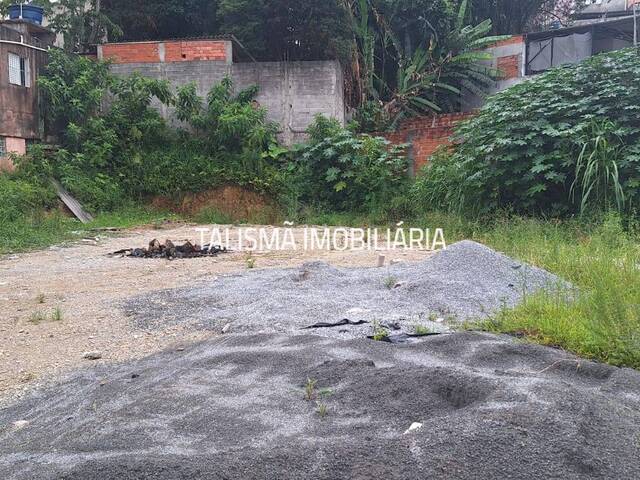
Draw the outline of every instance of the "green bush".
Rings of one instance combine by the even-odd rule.
[[[554,69],[490,97],[477,116],[461,125],[457,130],[458,144],[452,157],[442,159],[426,169],[422,183],[426,185],[425,192],[432,205],[481,213],[503,208],[529,213],[569,214],[587,206],[591,209],[605,208],[611,204],[616,207],[622,191],[625,201],[619,208],[637,209],[640,192],[640,82],[640,57],[634,48],[594,56],[580,64]],[[589,156],[597,144],[600,149],[598,162],[591,161],[591,177],[584,183],[585,161],[581,170],[577,160],[587,151]],[[601,189],[597,193],[587,188],[573,188],[577,171],[579,179],[577,187],[592,185]],[[605,143],[609,149],[602,154]]]
[[[408,184],[407,171],[408,161],[404,154],[404,146],[391,145],[386,139],[363,134],[358,135],[347,129],[342,128],[337,121],[318,116],[308,131],[310,138],[309,144],[301,149],[297,164],[297,174],[302,202],[335,211],[373,211],[390,208],[393,204],[393,200],[405,190]]]
[[[277,126],[266,119],[266,109],[256,107],[254,101],[258,87],[252,87],[235,94],[229,77],[212,87],[206,99],[198,97],[194,83],[184,86],[174,95],[168,83],[136,75],[126,78],[117,78],[109,73],[108,64],[90,61],[55,51],[40,82],[47,104],[48,123],[58,131],[62,146],[56,152],[37,147],[19,167],[24,177],[44,180],[54,176],[89,209],[95,212],[112,210],[123,203],[153,195],[176,196],[182,193],[211,189],[226,183],[244,186],[276,196],[287,189],[287,175],[279,157],[288,150],[278,147],[276,136]],[[162,104],[175,106],[178,118],[190,125],[188,130],[171,129],[151,104],[154,99]]]
[[[0,173],[0,197],[2,200],[0,203],[0,223],[8,223],[16,221],[26,217],[46,207],[52,207],[55,203],[55,195],[51,188],[47,188],[34,183],[23,180],[11,175]]]

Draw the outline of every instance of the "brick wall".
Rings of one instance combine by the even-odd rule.
[[[428,161],[430,156],[441,146],[451,144],[451,137],[457,124],[462,121],[473,116],[473,113],[454,113],[452,114],[445,114],[428,117],[419,117],[403,122],[397,130],[393,132],[383,133],[382,135],[390,141],[397,144],[406,143],[410,145],[409,151],[409,155],[412,160],[413,173],[418,172]]]
[[[497,60],[497,68],[500,72],[502,79],[509,79],[516,78],[520,77],[521,70],[520,66],[522,57],[521,55],[508,55],[510,56],[498,57]]]
[[[114,64],[163,63],[204,60],[213,61],[229,62],[230,42],[221,40],[190,40],[186,41],[144,42],[118,43],[107,44],[99,46],[99,58],[110,59]]]

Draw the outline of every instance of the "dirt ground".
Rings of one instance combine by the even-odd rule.
[[[179,325],[153,332],[137,330],[123,312],[111,306],[118,301],[146,292],[191,285],[205,278],[247,269],[246,252],[233,252],[216,257],[184,260],[142,259],[110,257],[109,253],[125,248],[146,246],[150,240],[199,241],[200,236],[195,225],[173,225],[163,229],[141,228],[118,233],[114,236],[102,236],[96,241],[80,241],[69,245],[52,247],[46,250],[0,257],[0,402],[21,394],[41,382],[47,382],[75,367],[117,362],[138,358],[169,348],[180,349],[191,343],[212,336],[211,332],[192,330]],[[299,249],[295,251],[273,251],[254,254],[256,268],[296,266],[311,260],[322,260],[336,266],[375,266],[381,253],[386,255],[386,261],[419,261],[432,253],[418,250],[385,252],[365,251],[348,252],[319,250],[310,252]],[[99,352],[103,358],[93,362],[83,358],[84,352]],[[295,228],[296,240],[303,236],[303,228]]]

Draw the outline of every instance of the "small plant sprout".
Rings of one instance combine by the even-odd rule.
[[[46,319],[45,315],[42,312],[38,311],[33,313],[32,313],[29,319],[29,322],[37,325],[45,321]]]
[[[398,281],[396,277],[391,275],[385,278],[384,283],[385,287],[390,290],[394,288],[398,282]]]
[[[308,402],[309,401],[313,400],[316,396],[316,390],[317,380],[309,378],[308,378],[304,388],[305,392],[305,398]]]
[[[329,388],[323,388],[318,390],[318,395],[323,398],[329,397],[329,396],[333,395],[334,391]]]
[[[327,416],[328,412],[328,408],[326,404],[321,402],[318,402],[317,405],[317,411],[318,415],[322,418],[324,418]]]
[[[378,320],[374,320],[372,323],[373,333],[373,339],[376,341],[382,341],[386,339],[389,335],[389,333],[387,329],[381,326],[380,322]]]
[[[416,324],[414,328],[414,333],[417,335],[427,335],[431,333],[432,333],[430,329],[424,325]]]
[[[56,307],[52,314],[51,319],[55,322],[59,322],[63,320],[63,316],[62,311],[59,307]]]
[[[40,304],[44,304],[46,298],[44,293],[39,293],[36,297],[36,303]]]
[[[245,261],[247,269],[254,269],[256,264],[256,260],[251,253],[248,253],[246,257],[245,256]]]

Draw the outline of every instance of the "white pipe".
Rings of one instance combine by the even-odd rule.
[[[1,40],[0,38],[0,44],[4,44],[17,45],[36,50],[44,52],[47,52],[48,50],[43,48],[37,47],[34,46],[27,43],[15,42],[17,41]]]
[[[638,39],[637,18],[637,5],[638,4],[634,3],[633,8],[634,28],[634,46],[636,46],[637,48],[638,43]]]

